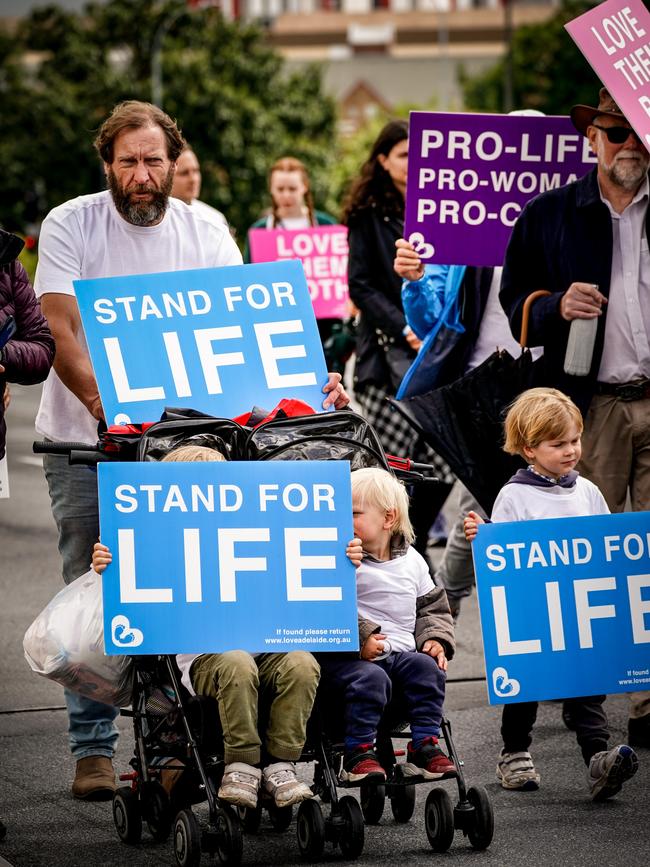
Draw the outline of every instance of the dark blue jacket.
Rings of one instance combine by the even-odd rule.
[[[563,367],[570,324],[561,317],[559,310],[561,297],[573,282],[597,283],[600,293],[609,298],[613,243],[610,211],[600,198],[596,168],[582,178],[563,187],[541,194],[526,205],[516,223],[507,249],[501,286],[500,299],[509,319],[512,333],[519,338],[523,303],[528,294],[539,289],[549,290],[552,294],[535,302],[531,313],[528,346],[544,346],[544,380],[568,394],[585,414],[595,391],[597,375],[603,350],[608,305],[604,305],[599,321],[591,368],[587,376],[577,377],[564,374]],[[649,210],[646,214],[646,236],[650,237]]]

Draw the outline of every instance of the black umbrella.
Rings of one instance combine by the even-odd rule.
[[[446,460],[453,472],[466,486],[489,515],[500,489],[514,472],[524,464],[523,459],[503,453],[503,421],[506,409],[523,390],[543,384],[543,358],[533,362],[530,351],[524,348],[519,358],[513,358],[506,350],[497,350],[480,365],[458,380],[423,394],[391,402],[422,436],[429,445]],[[550,293],[541,290],[527,298],[524,313],[522,331],[522,346],[526,343],[528,310],[536,298]]]

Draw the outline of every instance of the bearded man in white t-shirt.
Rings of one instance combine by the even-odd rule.
[[[51,441],[97,442],[97,423],[105,417],[89,357],[73,287],[73,280],[224,266],[242,264],[241,255],[225,225],[209,213],[199,212],[170,196],[177,161],[186,143],[174,121],[159,108],[136,100],[119,103],[98,131],[94,144],[102,160],[109,190],[75,198],[53,209],[42,223],[35,289],[57,345],[54,367],[46,381],[36,423],[37,432]],[[64,580],[69,583],[88,570],[94,543],[99,536],[96,470],[68,464],[67,456],[46,455],[43,462],[54,516],[58,528]],[[119,710],[66,691],[71,752],[77,763],[72,792],[77,799],[110,799],[115,787],[112,759],[118,735],[114,722]],[[338,374],[330,374],[324,406],[331,404],[339,408],[349,403]]]

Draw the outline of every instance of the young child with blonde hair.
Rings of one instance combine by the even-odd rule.
[[[314,657],[306,651],[292,651],[285,653],[249,653],[243,649],[220,653],[180,654],[176,657],[184,685],[191,693],[211,696],[217,700],[223,735],[225,768],[217,796],[224,801],[252,809],[257,805],[259,789],[262,785],[278,807],[284,807],[312,797],[311,788],[297,778],[294,762],[300,757],[305,743],[307,721],[311,712],[319,679],[319,667]],[[224,461],[225,457],[217,450],[188,443],[171,451],[162,459],[166,462]],[[94,545],[92,568],[100,574],[113,559],[110,550],[99,542]],[[268,706],[268,719],[262,743],[258,729],[260,699]]]
[[[568,396],[553,388],[534,388],[522,393],[512,404],[505,419],[505,451],[522,457],[530,463],[526,469],[519,469],[500,491],[494,503],[491,519],[494,523],[551,518],[566,518],[610,513],[598,486],[580,476],[575,467],[581,456],[582,417],[578,408]],[[608,750],[609,730],[603,705],[605,695],[565,699],[565,707],[570,715],[588,772],[590,792],[594,800],[601,801],[616,794],[637,769],[638,761],[632,748],[624,744]],[[497,764],[497,777],[503,788],[528,791],[539,788],[540,778],[529,751],[538,705],[537,701],[503,705],[501,732],[504,746]],[[466,538],[472,542],[483,520],[476,512],[469,512],[464,521]]]
[[[405,774],[431,780],[455,773],[455,767],[438,745],[448,659],[452,658],[455,648],[453,623],[444,590],[434,586],[426,562],[411,545],[414,535],[408,512],[408,496],[404,487],[393,475],[383,469],[365,468],[352,472],[352,496],[355,539],[348,545],[347,554],[357,569],[357,593],[359,620],[360,659],[348,654],[320,654],[323,683],[330,689],[341,694],[345,701],[345,749],[342,779],[349,782],[372,781],[380,782],[387,777],[374,749],[378,725],[394,688],[399,691],[410,726],[412,739],[408,747],[407,762],[402,765]]]

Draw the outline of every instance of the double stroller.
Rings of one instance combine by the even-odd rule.
[[[293,806],[280,808],[262,794],[257,810],[238,809],[220,801],[217,795],[224,767],[218,710],[215,699],[189,695],[182,685],[174,656],[133,656],[132,704],[121,713],[133,719],[135,748],[130,772],[122,775],[113,799],[113,816],[118,835],[127,845],[140,842],[144,822],[154,840],[162,842],[172,834],[174,855],[179,867],[198,865],[204,852],[218,864],[235,867],[242,861],[244,832],[256,832],[265,808],[275,831],[286,831],[293,819]],[[435,484],[427,467],[385,455],[375,432],[361,416],[346,410],[323,414],[291,416],[282,410],[260,423],[255,411],[240,421],[210,418],[191,411],[168,410],[161,421],[148,426],[118,426],[103,434],[96,448],[59,443],[58,451],[69,452],[71,462],[92,464],[108,460],[157,461],[182,443],[216,448],[230,460],[349,460],[352,469],[378,467],[395,472],[407,484]],[[402,776],[392,737],[409,737],[401,723],[398,702],[388,707],[377,741],[379,759],[388,772],[385,784],[361,784],[359,800],[348,793],[339,796],[338,774],[343,758],[342,716],[320,691],[308,727],[307,743],[299,762],[314,763],[313,797],[300,803],[296,816],[297,842],[301,856],[308,861],[319,861],[327,843],[338,849],[346,860],[358,859],[364,848],[364,826],[380,822],[387,797],[396,822],[407,823],[415,811],[415,785],[425,780]],[[426,833],[434,852],[444,852],[452,845],[455,829],[461,830],[475,849],[488,848],[493,834],[493,812],[483,787],[467,787],[448,721],[443,720],[441,732],[458,773],[450,775],[458,785],[458,801],[454,806],[445,788],[435,786],[427,796],[424,813]],[[202,827],[192,806],[207,801],[208,821]]]

